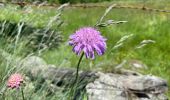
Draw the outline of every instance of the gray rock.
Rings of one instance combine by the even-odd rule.
[[[24,71],[27,71],[25,72],[29,73],[34,77],[36,77],[40,75],[40,74],[45,72],[48,67],[46,63],[42,58],[35,56],[31,56],[26,58],[21,61],[21,65]]]
[[[68,69],[62,68],[57,68],[56,66],[52,65],[48,65],[48,70],[47,68],[44,74],[43,73],[43,78],[53,81],[55,83],[59,83],[57,82],[63,81],[68,79],[68,80],[72,78],[73,78],[73,73],[74,75],[75,70],[67,68]]]
[[[150,75],[144,76],[126,75],[117,74],[109,73],[106,74],[102,73],[97,73],[97,77],[98,76],[100,77],[93,82],[94,83],[89,83],[86,87],[87,92],[89,100],[167,100],[167,98],[164,94],[167,90],[168,89],[166,81],[160,78],[153,76],[148,76]]]
[[[124,80],[124,87],[125,87],[131,90],[131,91],[142,92],[154,94],[158,94],[163,93],[167,91],[167,82],[164,80],[160,78],[154,76],[146,75],[144,76],[138,76],[140,77],[135,76],[131,76]]]
[[[128,63],[130,67],[133,67],[131,68],[135,70],[138,69],[148,69],[148,68],[142,61],[136,60],[129,60]]]
[[[0,3],[0,8],[4,7],[5,5],[6,4]]]

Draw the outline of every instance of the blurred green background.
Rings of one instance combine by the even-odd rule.
[[[116,24],[106,27],[99,28],[103,36],[107,38],[107,50],[105,55],[101,56],[96,56],[96,60],[87,60],[84,58],[81,65],[81,69],[86,70],[95,70],[100,71],[111,72],[115,69],[113,68],[118,65],[125,60],[129,62],[134,60],[139,61],[148,66],[148,69],[135,70],[140,72],[144,74],[150,74],[158,76],[163,78],[167,80],[170,85],[170,75],[169,77],[170,69],[170,33],[170,13],[163,12],[149,11],[140,9],[118,8],[113,8],[105,18],[104,21],[110,20],[121,21],[127,21],[127,23],[120,24]],[[103,5],[107,7],[84,8],[82,7],[78,8],[74,7],[66,7],[61,14],[61,19],[62,25],[58,26],[59,22],[53,24],[49,29],[54,30],[62,36],[62,42],[57,45],[57,48],[49,49],[46,50],[39,55],[36,51],[34,55],[38,55],[44,58],[49,64],[53,64],[59,67],[70,67],[75,68],[75,66],[79,57],[75,55],[72,51],[72,47],[68,46],[68,37],[72,34],[78,29],[85,26],[94,26],[96,23],[105,12],[106,8],[113,3],[120,5],[136,7],[146,7],[159,9],[170,10],[170,1],[166,0],[128,0],[126,1],[118,0],[62,0],[48,0],[49,3],[63,3],[68,2],[75,3],[96,2],[100,2],[96,5]],[[6,20],[16,24],[23,21],[29,26],[36,28],[45,29],[48,27],[46,26],[52,17],[56,15],[57,7],[48,7],[44,6],[38,7],[29,5],[22,8],[18,6],[10,4],[0,8],[0,21],[2,21],[1,26],[3,25],[4,20]],[[5,50],[13,54],[17,57],[23,57],[28,54],[31,48],[25,43],[29,42],[27,40],[30,35],[26,35],[21,38],[17,44],[13,47],[14,43],[10,41],[12,37],[7,41],[5,37],[1,37],[0,48]],[[124,41],[120,47],[114,48],[116,44],[122,37],[132,35],[130,34],[134,34]],[[143,47],[137,48],[143,40],[153,40],[155,43],[148,43]],[[6,63],[4,63],[4,59],[0,57],[0,69],[6,69]],[[1,79],[7,74],[3,70],[0,70]],[[127,62],[125,68],[134,70]],[[29,2],[35,2],[32,0],[25,0]],[[6,0],[10,3],[12,1]],[[170,90],[168,94],[170,97]],[[12,51],[15,49],[15,52]]]

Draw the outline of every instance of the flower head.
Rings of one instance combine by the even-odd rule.
[[[23,78],[22,75],[16,73],[12,75],[11,75],[8,80],[7,85],[8,87],[13,88],[19,88],[22,82],[23,82]]]
[[[83,50],[84,54],[85,52],[86,58],[90,58],[94,59],[96,57],[94,56],[95,52],[95,50],[98,55],[103,55],[106,49],[106,41],[105,43],[106,39],[102,36],[101,36],[100,32],[95,29],[96,28],[88,27],[83,27],[85,28],[81,28],[75,32],[75,33],[70,36],[70,40],[69,43],[72,47],[73,45],[73,53],[74,51],[77,55],[81,55],[80,54]]]

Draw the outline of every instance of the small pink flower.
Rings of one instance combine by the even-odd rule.
[[[22,82],[23,82],[23,78],[21,74],[16,73],[12,75],[11,75],[8,80],[7,85],[9,87],[13,89],[14,88],[19,88]]]

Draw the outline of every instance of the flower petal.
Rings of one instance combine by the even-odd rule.
[[[80,54],[83,49],[84,54],[85,52],[86,58],[90,58],[94,59],[95,57],[95,51],[96,51],[98,55],[103,55],[106,49],[106,42],[105,42],[106,40],[101,34],[99,31],[92,27],[83,27],[85,28],[81,28],[78,30],[72,35],[70,35],[69,45],[73,46],[73,52],[74,52],[78,55]]]
[[[95,44],[93,45],[98,55],[102,55],[102,52],[98,46],[98,45]]]

